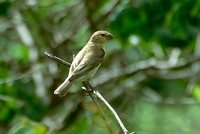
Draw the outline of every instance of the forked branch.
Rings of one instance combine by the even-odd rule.
[[[98,103],[95,99],[92,94],[95,94],[108,108],[112,113],[116,119],[124,134],[135,134],[135,132],[130,132],[132,133],[128,132],[128,131],[121,120],[117,113],[101,94],[90,85],[89,82],[84,81],[82,82],[84,87],[82,88],[85,89],[89,94],[89,95],[92,99],[99,110],[103,119],[106,123],[106,125],[110,133],[112,133],[112,131],[108,125],[108,121],[107,123],[105,116],[102,111]],[[45,55],[49,58],[66,66],[69,67],[71,64],[58,57],[48,53],[49,52],[45,52]]]

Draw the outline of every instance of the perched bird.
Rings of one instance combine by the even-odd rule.
[[[97,31],[92,35],[87,43],[78,54],[74,58],[69,70],[68,76],[65,80],[54,92],[54,94],[56,94],[60,96],[60,97],[66,95],[70,88],[73,83],[80,78],[83,78],[83,81],[89,81],[94,75],[98,68],[102,62],[104,58],[105,52],[104,47],[104,43],[107,41],[112,39],[114,37],[109,32],[105,31]]]

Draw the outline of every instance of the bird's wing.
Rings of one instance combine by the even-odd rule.
[[[71,75],[74,71],[77,66],[79,65],[82,60],[84,56],[85,46],[74,58],[72,64],[71,64],[68,76],[72,76]]]
[[[101,63],[103,59],[105,54],[104,50],[95,46],[90,46],[90,51],[86,52],[80,63],[73,71],[70,79],[72,80],[79,77],[83,76],[83,75],[88,73],[90,71],[95,68]]]

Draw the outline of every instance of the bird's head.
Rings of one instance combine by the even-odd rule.
[[[103,43],[107,41],[108,40],[114,39],[113,38],[112,34],[106,31],[97,31],[91,36],[90,40],[93,42],[99,43]]]

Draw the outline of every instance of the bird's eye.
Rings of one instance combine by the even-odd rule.
[[[101,34],[101,36],[105,36],[105,34]]]

